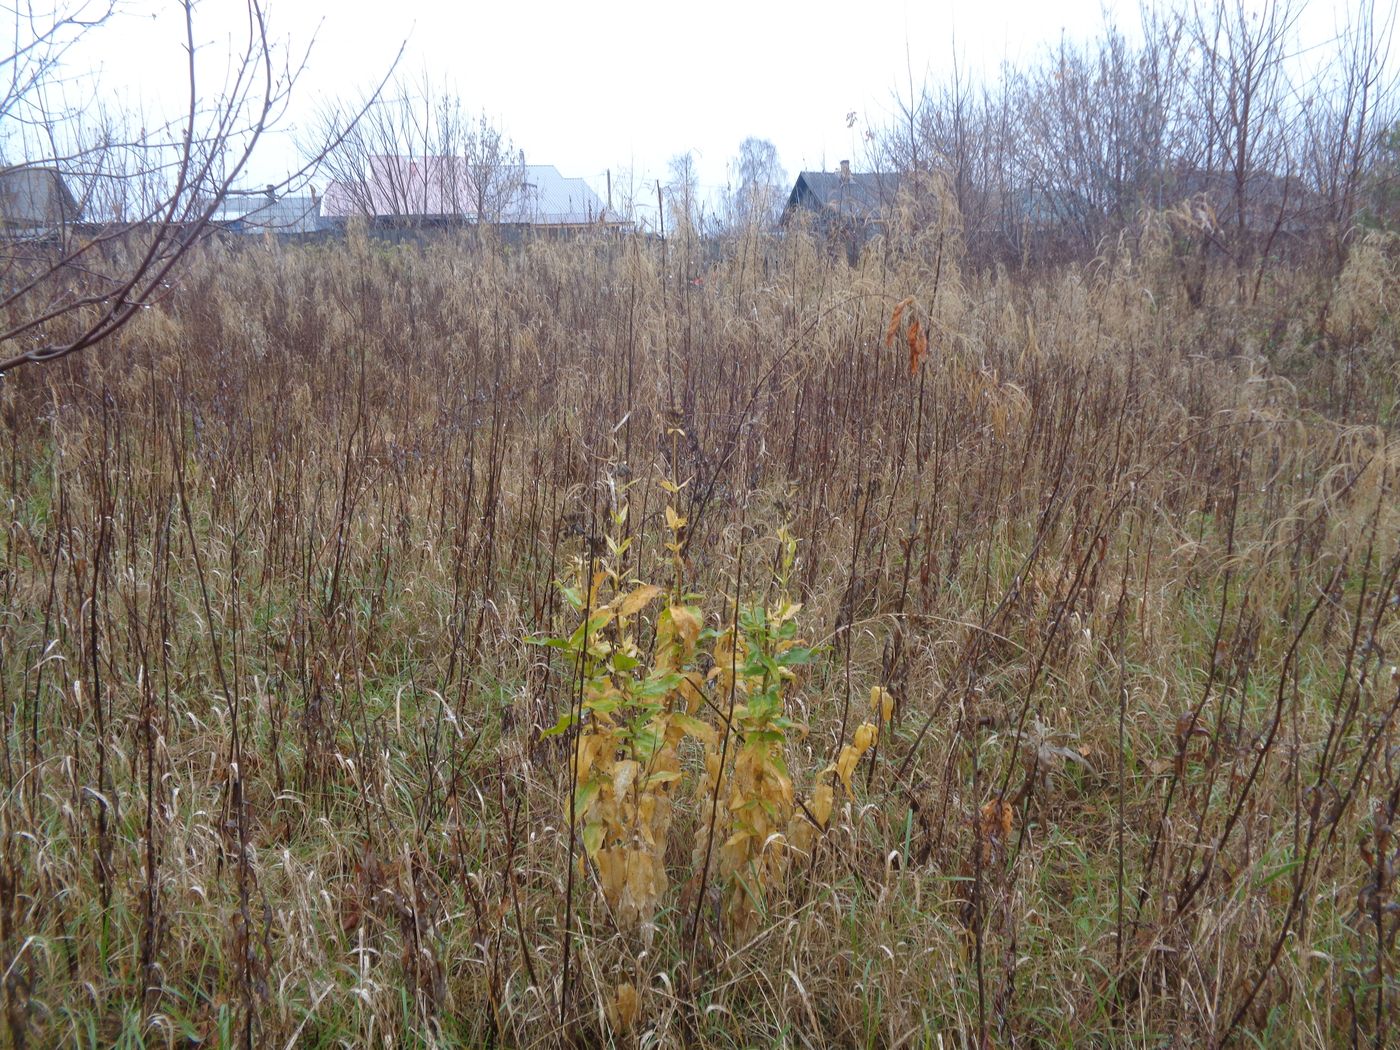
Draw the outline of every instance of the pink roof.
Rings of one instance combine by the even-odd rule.
[[[346,217],[357,214],[390,215],[438,215],[469,216],[475,213],[474,199],[465,159],[438,156],[416,157],[391,156],[371,156],[368,177],[359,187],[333,181],[328,187],[322,202],[322,215],[334,217]]]
[[[321,216],[340,219],[355,215],[378,216],[445,216],[471,221],[477,220],[475,194],[468,165],[464,158],[441,157],[372,156],[364,180],[329,183],[321,203]],[[576,225],[596,223],[605,218],[605,205],[582,178],[564,178],[553,165],[521,165],[495,183],[489,204],[499,222],[541,225]]]

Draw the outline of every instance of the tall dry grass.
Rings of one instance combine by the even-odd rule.
[[[965,276],[951,231],[896,231],[849,268],[808,237],[740,243],[716,263],[644,240],[385,249],[355,232],[343,246],[211,245],[167,301],[85,360],[4,379],[1,668],[0,969],[11,1045],[255,1046],[632,1044],[949,1046],[1386,1045],[1396,1034],[1398,628],[1395,246],[1369,241],[1335,283],[1280,271],[1246,308],[1223,280],[1199,308],[1187,304],[1165,240],[1050,276]],[[669,893],[644,931],[614,921],[589,865],[569,856],[567,744],[539,736],[570,706],[573,669],[531,640],[570,635],[578,621],[556,584],[598,551],[622,502],[625,579],[669,579],[667,502],[685,517],[683,571],[717,629],[737,602],[772,597],[783,525],[800,541],[790,583],[818,655],[789,690],[787,760],[799,805],[847,742],[873,685],[895,697],[892,725],[859,761],[852,784],[746,939],[681,904],[702,805],[678,794]]]

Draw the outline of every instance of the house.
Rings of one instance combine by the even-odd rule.
[[[34,237],[51,233],[79,220],[81,209],[57,168],[23,164],[0,169],[0,235],[11,237]]]
[[[496,172],[479,194],[466,159],[454,157],[373,156],[362,181],[334,181],[328,186],[321,208],[322,217],[340,221],[357,214],[385,224],[439,225],[472,224],[483,221],[560,230],[600,225],[618,226],[619,218],[608,215],[605,205],[583,179],[565,177],[552,165],[509,164]]]
[[[886,218],[896,199],[899,187],[899,177],[893,174],[852,172],[849,161],[842,160],[838,172],[803,171],[799,174],[780,221],[786,227],[798,216],[809,215],[814,229],[834,241],[843,242],[852,261],[869,238],[884,233]]]
[[[476,211],[472,185],[465,160],[457,157],[375,155],[370,157],[363,178],[334,181],[328,185],[321,213],[328,218],[343,219],[356,215],[383,219],[412,220],[437,220],[463,217]]]
[[[602,225],[621,225],[620,217],[608,214],[604,203],[582,178],[563,176],[553,165],[525,165],[523,178],[518,194],[504,212],[502,221],[538,227],[566,228]]]

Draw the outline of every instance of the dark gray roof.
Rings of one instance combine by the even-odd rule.
[[[802,207],[818,212],[827,211],[862,220],[878,218],[894,204],[900,182],[897,175],[881,173],[850,173],[805,171],[800,173],[788,201],[787,212]]]

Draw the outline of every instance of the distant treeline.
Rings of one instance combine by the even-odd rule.
[[[917,221],[954,218],[972,263],[1005,265],[1093,259],[1123,236],[1158,230],[1174,238],[1174,250],[1200,268],[1225,262],[1246,278],[1270,258],[1307,256],[1339,265],[1358,228],[1395,225],[1400,214],[1396,175],[1400,146],[1390,48],[1394,16],[1377,14],[1370,2],[1351,12],[1333,41],[1303,49],[1297,40],[1302,3],[1284,0],[1250,12],[1241,0],[1215,0],[1180,11],[1144,8],[1141,33],[1132,40],[1111,23],[1090,43],[1060,42],[1038,64],[1004,67],[996,79],[983,83],[959,68],[902,98],[897,119],[876,144],[875,166],[913,176],[900,181]]]

